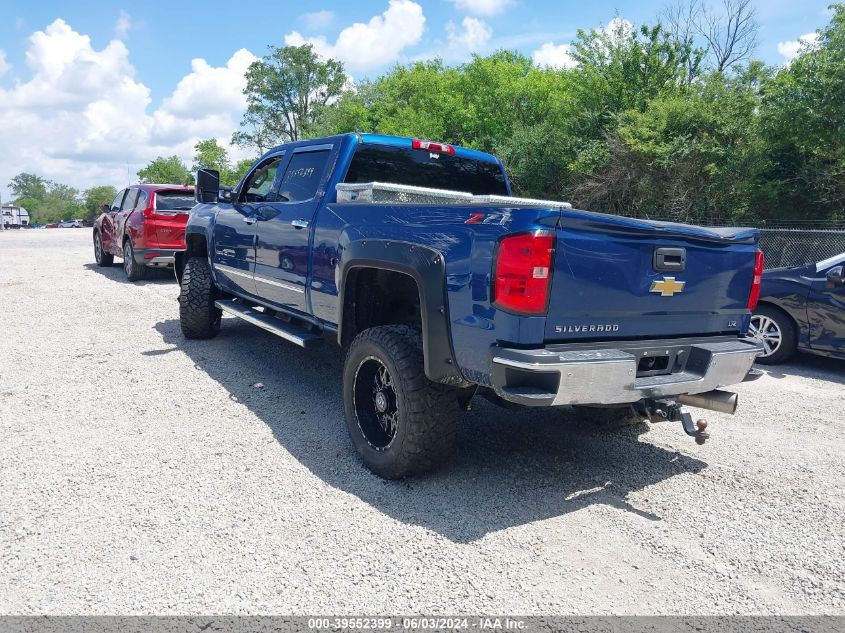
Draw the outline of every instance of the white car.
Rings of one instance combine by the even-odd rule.
[[[79,219],[75,219],[71,220],[63,220],[59,222],[59,228],[82,228],[83,224],[83,221]]]

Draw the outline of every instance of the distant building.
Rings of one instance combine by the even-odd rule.
[[[2,219],[3,228],[18,228],[29,225],[30,219],[27,210],[21,207],[12,205],[3,205],[0,215]]]

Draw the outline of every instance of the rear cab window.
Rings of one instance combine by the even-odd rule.
[[[404,147],[364,143],[357,147],[344,180],[345,183],[357,183],[380,182],[467,192],[477,195],[509,195],[503,170],[498,163]]]

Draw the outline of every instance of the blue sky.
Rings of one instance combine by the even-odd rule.
[[[354,78],[375,77],[393,64],[437,55],[457,64],[474,52],[487,53],[499,48],[515,48],[548,64],[567,65],[566,48],[578,29],[599,27],[617,15],[636,24],[653,20],[667,0],[568,1],[526,0],[380,0],[255,3],[224,2],[76,2],[3,0],[0,28],[0,136],[4,146],[0,161],[0,192],[6,200],[5,183],[23,169],[83,188],[101,181],[119,185],[133,178],[135,170],[160,153],[190,157],[192,145],[201,137],[214,136],[226,142],[240,119],[243,69],[270,44],[312,42],[320,52],[341,58]],[[828,1],[757,1],[760,32],[757,57],[771,64],[782,64],[798,38],[826,24]]]

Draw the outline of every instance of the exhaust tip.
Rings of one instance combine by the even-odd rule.
[[[732,415],[735,414],[738,404],[738,394],[734,392],[730,392],[716,389],[711,391],[698,394],[692,394],[679,396],[677,401],[683,405],[715,411]]]

